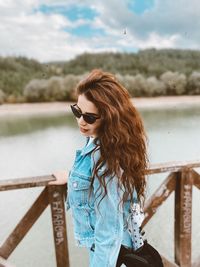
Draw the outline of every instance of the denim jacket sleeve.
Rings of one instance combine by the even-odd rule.
[[[94,195],[96,191],[95,204],[96,219],[95,230],[95,249],[90,263],[90,267],[112,267],[116,266],[116,264],[123,237],[123,214],[121,206],[119,203],[122,196],[122,192],[118,189],[117,182],[117,178],[113,176],[113,178],[107,185],[107,194],[102,200],[102,196],[99,196],[100,189],[98,192],[99,184],[98,178],[95,178],[93,186],[94,188]],[[99,152],[97,150],[93,155],[93,164],[95,164]]]

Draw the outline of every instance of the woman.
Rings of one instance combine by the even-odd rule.
[[[133,105],[127,91],[116,79],[112,74],[98,70],[93,70],[87,77],[77,85],[78,102],[70,107],[77,120],[80,131],[86,138],[86,144],[83,149],[77,151],[75,161],[68,178],[68,188],[67,207],[72,209],[74,224],[74,234],[78,245],[88,247],[90,256],[90,267],[110,267],[121,266],[123,253],[121,249],[138,248],[143,244],[139,237],[133,243],[128,230],[128,219],[130,216],[130,204],[139,201],[141,204],[144,197],[145,183],[145,172],[147,164],[146,137],[142,122],[138,112]],[[50,184],[62,183],[66,182],[66,172],[53,173],[57,181]]]

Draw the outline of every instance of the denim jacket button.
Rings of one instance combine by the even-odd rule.
[[[73,182],[73,187],[76,188],[77,188],[78,184],[77,182]]]

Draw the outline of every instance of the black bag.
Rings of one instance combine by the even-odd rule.
[[[127,248],[122,245],[120,251],[116,267],[120,267],[123,264],[128,267],[164,267],[161,257],[157,250],[153,247],[145,240],[144,243],[144,245],[135,251]]]
[[[161,257],[158,251],[145,240],[143,242],[143,237],[142,237],[144,233],[141,228],[141,226],[144,216],[144,214],[138,203],[132,203],[131,206],[130,213],[129,217],[127,221],[128,231],[130,235],[133,245],[133,249],[131,249],[127,248],[122,245],[120,251],[116,267],[120,267],[123,264],[128,267],[164,267],[163,264]]]

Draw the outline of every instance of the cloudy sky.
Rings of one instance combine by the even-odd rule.
[[[84,52],[118,51],[135,52],[139,50],[152,47],[159,48],[179,48],[200,49],[200,0],[100,0],[0,0],[0,56],[26,56],[44,62],[59,60],[68,60]]]

